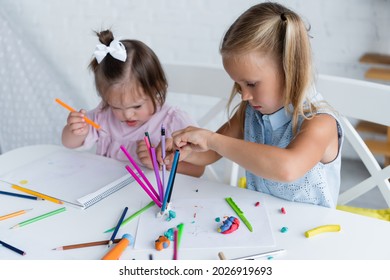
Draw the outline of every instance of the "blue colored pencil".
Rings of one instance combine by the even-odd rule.
[[[128,209],[128,207],[125,207],[121,216],[116,226],[114,231],[108,244],[108,247],[110,247],[114,242],[115,237],[123,221]]]
[[[164,212],[166,209],[167,203],[169,202],[172,191],[174,180],[176,174],[178,162],[179,161],[180,151],[176,149],[175,153],[171,171],[169,177],[163,203],[161,208],[161,212]]]
[[[1,194],[17,197],[28,199],[37,200],[42,200],[44,199],[34,196],[25,195],[16,193],[15,193],[3,191],[0,191],[0,195]]]
[[[4,247],[9,249],[21,255],[25,255],[27,254],[23,251],[17,248],[13,247],[13,246],[6,243],[0,240],[0,244]]]

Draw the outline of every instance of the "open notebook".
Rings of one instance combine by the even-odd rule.
[[[129,174],[125,168],[126,163],[117,161],[113,159],[96,155],[91,153],[65,149],[46,156],[18,168],[6,174],[2,175],[0,179],[8,182],[43,194],[57,199],[63,202],[85,209],[134,181],[134,178]]]

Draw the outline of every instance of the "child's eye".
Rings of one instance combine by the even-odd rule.
[[[143,106],[141,105],[137,105],[139,106],[135,106],[134,109],[139,109]]]
[[[246,85],[249,87],[255,87],[256,85],[256,83],[249,83],[249,81]]]

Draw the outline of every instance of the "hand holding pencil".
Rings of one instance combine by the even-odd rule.
[[[100,130],[104,131],[99,124],[96,123],[87,117],[85,115],[86,111],[82,109],[79,112],[74,109],[60,99],[56,98],[55,101],[65,108],[69,110],[71,112],[68,117],[67,122],[67,124],[70,128],[72,132],[76,135],[80,136],[84,136],[88,134],[89,128],[88,124],[92,126],[98,130]]]

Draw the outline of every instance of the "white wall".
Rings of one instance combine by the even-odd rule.
[[[50,63],[78,92],[95,98],[91,105],[93,106],[97,100],[92,81],[92,75],[88,72],[87,67],[97,41],[92,31],[111,26],[117,36],[140,39],[152,47],[163,62],[176,62],[221,65],[218,47],[224,32],[237,16],[249,7],[261,1],[236,0],[142,0],[66,0],[0,0],[0,8],[6,12],[12,22],[23,30],[27,39],[40,50]],[[314,0],[308,1],[284,0],[279,2],[297,11],[311,24],[312,45],[317,68],[320,72],[358,78],[363,78],[364,71],[368,66],[358,64],[359,57],[366,51],[390,53],[390,34],[387,29],[390,25],[390,0]]]
[[[0,0],[0,8],[14,27],[25,37],[24,43],[40,53],[39,57],[44,58],[53,71],[72,89],[69,95],[86,97],[88,109],[93,108],[99,100],[95,92],[91,73],[86,69],[98,39],[92,31],[111,27],[115,35],[121,38],[132,38],[144,41],[156,52],[162,62],[167,62],[222,65],[218,49],[221,38],[228,27],[241,13],[251,6],[262,1],[242,0],[84,0]],[[312,0],[308,1],[292,0],[278,1],[298,12],[311,26],[313,53],[318,72],[362,79],[369,65],[358,64],[359,57],[366,52],[377,52],[390,54],[390,0]],[[3,94],[0,88],[0,99]]]

